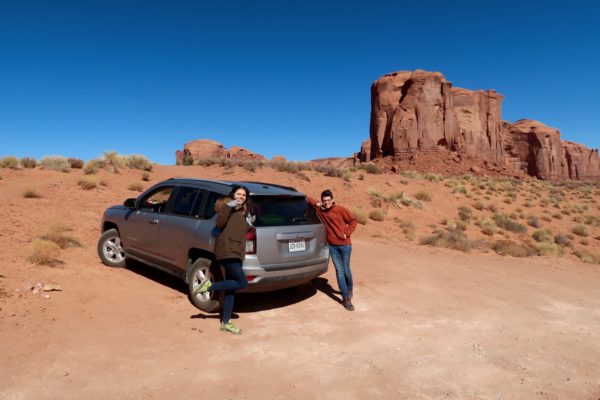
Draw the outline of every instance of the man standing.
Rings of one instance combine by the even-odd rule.
[[[307,199],[311,205],[315,208],[326,229],[328,244],[332,260],[336,270],[336,276],[338,284],[343,300],[343,306],[349,311],[353,311],[354,307],[351,301],[353,294],[353,285],[352,274],[350,268],[350,259],[352,246],[350,237],[356,228],[357,222],[352,213],[346,208],[334,202],[332,192],[327,189],[321,193],[321,202],[317,202],[314,198],[308,196]]]

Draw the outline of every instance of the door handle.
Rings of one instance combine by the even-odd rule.
[[[149,223],[152,224],[158,224],[159,222],[159,220],[157,219],[153,219],[149,220]]]

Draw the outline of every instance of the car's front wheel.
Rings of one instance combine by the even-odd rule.
[[[189,277],[188,290],[190,300],[194,306],[203,311],[208,312],[217,312],[222,306],[222,302],[224,294],[222,291],[208,292],[194,295],[193,293],[200,284],[206,279],[208,279],[215,282],[221,279],[221,271],[218,264],[206,258],[197,258],[192,265]]]
[[[118,268],[125,267],[126,263],[125,254],[123,250],[120,235],[117,229],[109,229],[102,234],[98,242],[97,249],[100,258],[105,265]]]

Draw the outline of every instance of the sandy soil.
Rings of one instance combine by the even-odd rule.
[[[202,314],[188,302],[184,283],[136,263],[127,269],[109,269],[101,264],[95,252],[101,214],[106,207],[138,194],[126,188],[141,177],[139,170],[98,176],[108,184],[86,192],[77,185],[82,172],[2,171],[0,183],[2,253],[0,263],[0,399],[212,398],[251,399],[365,399],[600,399],[600,268],[567,256],[560,258],[538,257],[520,259],[479,252],[464,253],[422,246],[405,239],[391,218],[394,214],[417,221],[417,235],[432,230],[426,226],[454,212],[463,200],[447,195],[443,185],[411,181],[406,189],[412,192],[423,186],[433,193],[434,201],[423,210],[391,210],[387,220],[359,226],[354,239],[352,266],[355,279],[355,312],[348,312],[339,305],[333,269],[311,284],[274,293],[238,296],[235,312],[244,333],[239,337],[219,332],[216,316]],[[330,186],[341,204],[368,206],[368,187],[397,189],[391,176],[368,176],[348,182],[307,171],[311,183],[289,174],[262,169],[252,174],[237,168],[231,173],[216,167],[157,167],[149,184],[171,176],[224,177],[289,183],[313,195]],[[26,261],[31,241],[59,219],[67,223],[83,247],[62,250],[56,267],[36,265]],[[34,295],[28,287],[39,282],[59,284],[63,290]],[[26,200],[21,193],[29,187],[38,190],[44,197]]]

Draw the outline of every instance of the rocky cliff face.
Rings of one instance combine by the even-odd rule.
[[[257,154],[238,146],[233,146],[228,150],[220,143],[213,140],[202,139],[189,142],[185,144],[183,150],[176,150],[176,165],[189,165],[198,160],[212,158],[227,158],[246,161],[251,160],[266,160],[264,156]]]
[[[455,152],[466,159],[472,159],[508,171],[521,171],[542,179],[579,179],[600,177],[600,160],[597,150],[591,150],[582,145],[561,141],[559,131],[532,120],[522,120],[512,124],[502,121],[501,111],[503,96],[493,90],[474,91],[453,87],[440,72],[412,71],[402,71],[386,75],[373,83],[371,90],[371,108],[370,140],[364,142],[357,156],[362,162],[380,158],[391,158],[395,161],[412,160],[416,155]]]

